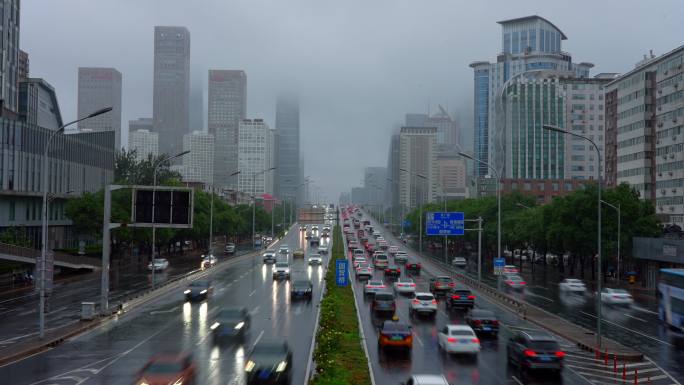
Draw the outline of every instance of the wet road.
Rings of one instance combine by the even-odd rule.
[[[200,303],[184,302],[182,288],[124,315],[119,319],[46,352],[0,368],[1,383],[21,384],[132,384],[136,372],[155,353],[187,351],[193,352],[198,368],[197,384],[244,384],[244,361],[250,349],[257,341],[278,338],[287,339],[293,352],[293,383],[298,384],[303,382],[320,295],[324,267],[308,267],[304,259],[291,260],[293,277],[303,276],[312,279],[314,287],[314,301],[291,301],[288,281],[273,281],[271,273],[272,265],[263,265],[260,255],[256,257],[243,256],[216,268],[213,278],[215,295],[208,300]],[[252,324],[244,343],[229,343],[218,346],[212,343],[209,330],[211,317],[223,306],[246,306],[251,314]],[[310,253],[303,236],[296,225],[280,243],[286,243],[292,248],[301,247]]]
[[[565,361],[566,365],[561,378],[541,376],[527,376],[506,364],[506,341],[514,329],[539,329],[478,295],[475,307],[494,311],[502,322],[503,327],[497,340],[482,339],[482,348],[477,361],[456,357],[446,358],[437,346],[437,330],[447,324],[463,324],[463,313],[456,311],[448,311],[441,300],[438,304],[439,310],[435,320],[421,319],[412,321],[415,334],[412,357],[393,356],[385,360],[380,360],[377,353],[376,342],[377,338],[376,325],[381,321],[370,314],[369,303],[363,299],[363,283],[355,282],[355,288],[362,318],[368,349],[377,383],[397,383],[405,380],[410,374],[423,373],[443,373],[451,383],[458,384],[570,384],[613,383],[615,379],[612,364],[606,365],[602,362],[597,362],[592,355],[582,351],[569,342],[557,337],[567,355]],[[640,365],[639,370],[652,377],[652,384],[670,384],[675,382],[665,374],[651,360]],[[428,267],[420,276],[413,277],[417,285],[417,291],[428,291],[428,279],[437,271],[437,266],[432,270]],[[397,313],[402,320],[408,320],[408,297],[397,296]],[[390,245],[396,245],[413,256],[414,252],[404,247],[402,243],[390,235],[388,230],[379,228]],[[383,273],[377,272],[374,277],[383,279]],[[423,266],[434,265],[423,259]],[[663,363],[659,358],[653,358],[659,364]],[[373,226],[378,226],[377,221],[372,221]]]
[[[46,329],[48,330],[79,321],[81,302],[90,301],[99,303],[100,297],[100,272],[95,272],[73,277],[64,281],[55,283],[53,293],[49,299],[49,310],[46,314]],[[0,295],[0,347],[6,347],[38,334],[38,294],[31,290],[20,293],[8,293]],[[113,271],[110,280],[110,302],[113,306],[136,293],[151,288],[151,273],[145,269],[130,268],[126,271]],[[163,272],[155,274],[155,282],[160,283],[198,269],[200,260],[199,256],[184,255],[179,257],[169,257],[170,267]],[[246,250],[240,250],[237,255],[244,254]]]

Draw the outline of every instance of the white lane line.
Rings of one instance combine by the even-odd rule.
[[[417,333],[414,333],[414,336],[422,348],[423,346],[424,348],[424,345],[422,341]]]
[[[659,315],[658,312],[656,312],[643,308],[639,306],[634,306],[633,304],[632,308],[639,311],[644,312],[655,315]]]
[[[256,306],[250,313],[250,315],[253,315],[258,314],[259,310],[260,310],[260,306]]]
[[[516,383],[520,385],[525,385],[515,376],[511,376],[511,377]]]
[[[667,342],[651,336],[645,334],[632,329],[628,328],[616,323],[603,319],[602,321],[605,323],[612,324],[610,325],[616,326],[631,332],[661,343],[669,346],[673,346],[673,345]],[[585,315],[594,318],[598,318],[594,315],[590,314],[583,311],[580,312]]]
[[[656,367],[660,369],[674,384],[671,385],[681,385],[681,383],[671,376],[668,372],[664,370],[655,362],[648,357],[646,356],[645,358]]]
[[[547,297],[546,297],[529,291],[525,293],[528,295],[532,295],[531,296],[540,298],[541,299],[545,300],[549,302],[553,302],[555,301]]]
[[[261,331],[255,340],[252,346],[252,348],[259,342],[262,337],[264,333],[264,330],[261,330]]]
[[[256,291],[256,289],[252,291],[249,295],[250,297],[254,295]]]
[[[649,322],[647,321],[642,319],[628,314],[624,314],[625,316],[642,322],[647,323]]]

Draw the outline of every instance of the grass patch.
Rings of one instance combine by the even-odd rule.
[[[310,383],[314,385],[341,385],[348,384],[358,385],[371,384],[367,360],[363,350],[355,304],[354,296],[351,286],[339,287],[335,284],[335,260],[346,258],[340,227],[336,225],[333,231],[333,248],[325,278],[327,291],[321,303],[321,310],[316,349],[314,353],[317,374]]]

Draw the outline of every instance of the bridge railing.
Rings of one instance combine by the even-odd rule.
[[[100,259],[83,256],[76,256],[64,253],[56,252],[53,251],[54,261],[68,264],[79,265],[89,265],[95,267],[102,265]],[[36,259],[41,256],[41,250],[2,243],[0,243],[0,254],[7,254],[27,258]]]

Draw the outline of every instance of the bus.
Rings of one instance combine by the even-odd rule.
[[[684,269],[660,269],[660,281],[658,285],[659,311],[659,317],[668,327],[671,331],[684,337]]]

